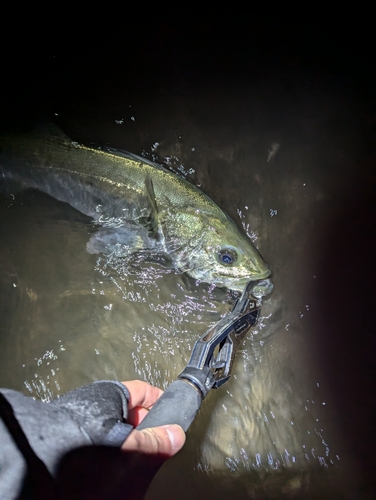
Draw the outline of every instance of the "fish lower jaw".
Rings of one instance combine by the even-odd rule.
[[[262,280],[266,278],[271,274],[270,270],[265,271],[265,272],[239,278],[233,278],[225,276],[214,276],[209,273],[203,273],[187,272],[191,278],[195,279],[200,282],[207,283],[214,285],[220,288],[228,288],[229,290],[233,290],[237,292],[242,292],[247,284],[251,281],[257,281]]]
[[[271,275],[271,273],[270,269],[266,269],[263,273],[256,274],[252,275],[252,277],[247,281],[254,281],[267,278]]]
[[[251,281],[255,282],[269,277],[271,273],[269,269],[263,273],[248,275],[250,276],[235,278],[218,278],[217,280],[213,280],[218,287],[222,287],[227,288],[231,290],[242,292],[247,284]]]

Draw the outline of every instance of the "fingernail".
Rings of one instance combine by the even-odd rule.
[[[172,449],[175,450],[180,450],[184,444],[185,442],[186,437],[184,431],[179,425],[174,424],[172,425],[168,425],[162,426],[166,431],[170,441]]]

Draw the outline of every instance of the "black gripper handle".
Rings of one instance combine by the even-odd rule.
[[[158,426],[170,424],[179,424],[186,432],[194,419],[202,403],[202,397],[198,389],[186,381],[179,379],[171,383],[163,394],[154,405],[141,423],[137,426],[137,430]]]

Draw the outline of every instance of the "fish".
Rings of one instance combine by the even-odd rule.
[[[92,253],[115,253],[118,257],[144,249],[167,255],[173,267],[194,279],[240,292],[250,280],[260,280],[268,277],[271,272],[252,242],[243,234],[232,219],[206,194],[184,178],[158,164],[147,159],[128,152],[107,147],[95,147],[82,145],[72,140],[53,125],[47,125],[42,130],[22,135],[11,134],[0,138],[0,178],[4,181],[15,181],[23,188],[31,188],[44,192],[58,200],[67,203],[82,213],[92,218],[98,228],[87,243],[87,252]]]

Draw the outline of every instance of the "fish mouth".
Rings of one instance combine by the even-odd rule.
[[[227,281],[229,282],[224,281],[222,286],[224,286],[229,289],[242,292],[247,284],[251,281],[258,281],[267,278],[271,275],[271,271],[267,268],[264,272],[257,273],[247,277],[235,278]]]
[[[270,276],[271,275],[271,271],[270,269],[266,267],[265,271],[254,275],[250,278],[248,278],[248,281],[255,281],[260,279],[264,279]]]

